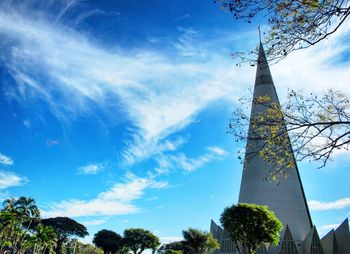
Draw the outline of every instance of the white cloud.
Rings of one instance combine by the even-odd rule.
[[[108,221],[104,219],[95,219],[97,220],[82,221],[80,223],[86,226],[93,225],[101,225],[106,223]]]
[[[319,231],[322,232],[328,231],[334,229],[335,229],[341,224],[325,224],[327,225],[323,225],[318,228]]]
[[[274,78],[275,84],[280,94],[285,94],[288,87],[294,90],[301,90],[306,93],[313,93],[326,92],[327,89],[332,88],[336,88],[349,95],[350,95],[350,89],[348,85],[348,73],[350,72],[349,59],[347,63],[342,63],[339,58],[346,56],[350,46],[346,43],[348,35],[350,31],[350,22],[348,21],[334,34],[327,39],[306,50],[296,51],[289,55],[286,59],[275,65],[271,66],[272,74]],[[280,96],[281,101],[286,98]]]
[[[103,163],[90,163],[86,165],[78,168],[78,174],[96,174],[104,170],[105,166],[105,164]]]
[[[172,242],[179,241],[183,240],[183,237],[175,236],[166,236],[162,237],[159,237],[160,241],[162,244],[166,244]]]
[[[47,209],[42,209],[42,215],[45,217],[68,216],[72,217],[91,216],[103,216],[120,215],[134,213],[139,211],[139,208],[132,203],[132,201],[141,198],[143,195],[145,190],[150,189],[157,189],[166,188],[169,184],[166,182],[158,182],[151,178],[140,178],[130,173],[126,174],[125,183],[116,183],[113,187],[106,191],[99,194],[95,199],[89,200],[79,200],[75,199],[71,200],[66,200],[53,204]]]
[[[314,200],[308,201],[309,207],[311,211],[318,211],[333,210],[337,210],[345,208],[349,206],[350,206],[350,198],[342,198],[344,199],[335,200],[337,201],[326,202]]]
[[[92,112],[91,101],[99,105],[115,119],[126,115],[131,121],[134,127],[131,132],[133,140],[129,142],[124,157],[127,162],[135,162],[139,157],[144,158],[153,154],[144,151],[153,150],[153,146],[161,146],[169,135],[185,127],[193,121],[198,113],[207,107],[210,103],[220,99],[231,99],[236,89],[242,86],[244,77],[248,78],[251,71],[242,69],[236,71],[232,71],[233,64],[227,55],[218,55],[214,54],[201,61],[193,61],[192,57],[180,61],[171,56],[145,50],[126,52],[120,50],[110,51],[89,42],[89,39],[66,27],[48,21],[42,12],[39,19],[32,12],[28,12],[21,8],[7,9],[3,6],[0,12],[0,33],[4,39],[14,41],[16,45],[3,50],[9,53],[4,55],[4,60],[18,86],[18,93],[8,93],[18,99],[28,98],[26,94],[31,93],[32,98],[40,98],[45,100],[54,114],[62,121],[69,121],[71,117],[82,112]],[[115,115],[115,104],[107,98],[112,98],[122,104],[121,109],[128,114]],[[59,91],[62,95],[62,100],[58,104],[53,93]],[[50,79],[49,83],[44,81],[46,78]],[[43,81],[36,77],[43,77]]]
[[[138,135],[134,135],[132,142],[127,140],[127,149],[123,151],[122,155],[125,163],[130,165],[136,162],[162,153],[171,151],[175,151],[188,141],[183,137],[178,137],[173,140],[166,140],[160,141],[158,138],[145,140],[144,138]]]
[[[317,227],[317,229],[319,233],[320,237],[322,237],[326,234],[333,229],[335,230],[339,227],[341,223],[336,223],[338,224],[328,224]]]
[[[189,28],[181,28],[179,40],[175,45],[183,54],[192,56],[179,58],[150,50],[126,51],[119,49],[112,51],[90,42],[89,38],[58,23],[49,21],[41,11],[18,7],[12,8],[7,5],[2,5],[0,11],[0,33],[4,40],[15,42],[3,50],[3,59],[18,86],[18,93],[8,92],[8,94],[18,99],[28,98],[26,94],[46,100],[52,112],[62,121],[66,121],[78,114],[92,111],[91,102],[99,105],[115,120],[126,115],[133,125],[129,141],[122,156],[126,163],[131,164],[156,154],[170,135],[192,123],[198,114],[214,101],[233,100],[238,91],[254,82],[254,68],[246,67],[233,69],[233,63],[228,55],[220,53],[220,45],[211,44],[200,38],[201,48],[192,46],[199,32]],[[346,64],[340,66],[335,64],[333,60],[349,47],[339,39],[349,31],[349,22],[336,33],[336,37],[325,41],[307,50],[296,52],[278,64],[271,67],[277,89],[290,87],[294,89],[305,88],[311,91],[325,90],[325,87],[335,86],[345,91],[349,92],[347,75],[350,71],[350,66]],[[116,114],[114,101],[120,102],[124,114]],[[54,95],[58,90],[62,95],[62,100],[58,103]],[[36,77],[49,78],[50,83]],[[205,51],[205,59],[201,57]],[[240,43],[235,40],[235,45]]]
[[[208,147],[207,149],[217,155],[223,156],[227,155],[227,151],[226,151],[223,149],[217,146],[210,146],[212,147]]]
[[[169,154],[163,154],[159,155],[156,159],[158,163],[156,170],[159,174],[167,173],[171,170],[176,169],[182,169],[190,172],[195,170],[201,167],[205,164],[211,161],[224,158],[227,154],[227,152],[221,148],[216,146],[207,147],[207,152],[202,155],[195,158],[190,158],[183,153]]]
[[[179,32],[181,32],[181,34],[177,41],[177,42],[174,43],[174,46],[182,56],[189,57],[201,57],[206,55],[206,50],[201,47],[199,41],[203,41],[199,39],[200,35],[200,33],[196,30],[192,28],[190,28],[178,27]]]
[[[13,165],[14,162],[13,161],[11,158],[1,153],[0,154],[0,164],[7,165]]]
[[[27,180],[26,178],[18,175],[12,172],[6,171],[0,171],[0,190],[16,186],[20,186],[24,184]]]

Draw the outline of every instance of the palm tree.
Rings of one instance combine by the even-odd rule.
[[[40,245],[43,254],[44,252],[45,254],[46,250],[49,250],[55,247],[55,244],[57,240],[57,234],[55,230],[52,227],[43,225],[44,224],[38,224],[38,225],[36,228],[36,237],[39,245]]]
[[[35,200],[32,198],[27,198],[22,196],[22,197],[15,201],[14,207],[17,213],[23,218],[23,221],[26,225],[28,222],[28,228],[30,228],[31,224],[34,220],[39,220],[40,216],[40,212],[38,208],[35,203]]]
[[[34,236],[28,233],[32,228],[32,222],[40,220],[40,214],[39,210],[36,205],[34,199],[25,197],[21,197],[18,199],[12,198],[6,199],[3,203],[3,208],[1,211],[1,217],[0,236],[2,240],[2,245],[5,246],[5,245],[9,248],[11,253],[24,253],[26,249],[33,247]],[[0,248],[2,248],[1,244]]]
[[[189,228],[190,229],[182,231],[184,239],[183,243],[185,248],[184,252],[186,253],[193,254],[204,254],[211,250],[214,250],[219,248],[220,247],[219,243],[215,240],[211,234],[201,230],[197,229]]]

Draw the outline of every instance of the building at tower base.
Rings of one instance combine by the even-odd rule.
[[[241,184],[238,203],[251,203],[261,205],[266,205],[272,210],[282,223],[284,228],[282,231],[279,245],[275,246],[271,245],[267,246],[263,244],[255,251],[259,254],[350,254],[350,237],[348,221],[347,219],[335,230],[333,230],[320,240],[316,227],[313,226],[301,180],[295,159],[293,164],[288,169],[288,177],[281,179],[278,184],[266,180],[266,176],[273,170],[272,165],[258,156],[259,149],[264,146],[265,141],[254,138],[254,126],[251,124],[248,131],[247,143]],[[256,103],[256,98],[263,97],[268,97],[271,103],[280,105],[263,47],[260,43],[258,60],[251,113],[251,118],[266,113],[267,106],[262,104]],[[214,254],[229,254],[242,253],[241,246],[232,242],[226,232],[212,220],[211,222],[210,231],[214,237],[218,240],[221,245],[220,249],[215,251]],[[279,148],[287,152],[285,153],[294,154],[287,134],[285,138],[284,146]],[[286,128],[284,121],[281,128]],[[255,156],[247,156],[247,155],[255,154]]]

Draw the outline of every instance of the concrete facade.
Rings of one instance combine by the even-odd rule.
[[[280,179],[278,183],[268,181],[266,178],[269,174],[271,170],[271,165],[257,155],[246,157],[245,159],[238,203],[252,203],[260,205],[267,205],[276,215],[282,222],[285,228],[287,223],[299,250],[301,243],[312,228],[312,224],[305,197],[301,181],[297,167],[295,163],[292,167],[288,169],[288,177]],[[278,98],[269,68],[262,45],[260,43],[259,56],[253,98],[257,98],[260,96],[270,96],[271,102],[280,104]],[[252,127],[250,125],[246,149],[246,154],[254,154],[264,145],[264,141],[251,139],[252,133]],[[251,118],[266,111],[267,107],[261,104],[256,104],[253,99],[251,114]],[[290,145],[285,149],[289,149],[288,153],[293,153]],[[290,144],[289,139],[286,143]],[[288,136],[284,137],[288,140]]]
[[[247,140],[246,153],[243,170],[238,203],[252,203],[260,205],[267,205],[276,215],[281,221],[284,228],[282,232],[280,242],[278,246],[269,245],[268,247],[263,244],[255,251],[259,254],[350,254],[350,238],[348,218],[335,230],[331,230],[321,241],[318,235],[317,230],[312,224],[311,219],[298,169],[294,158],[294,164],[288,170],[288,177],[279,180],[278,183],[266,180],[266,178],[272,170],[272,166],[257,155],[259,151],[264,144],[264,140],[254,139],[254,130],[252,125],[250,125]],[[259,55],[253,97],[268,96],[272,102],[279,105],[279,101],[262,44],[260,42]],[[211,221],[210,231],[215,239],[219,241],[221,248],[212,254],[232,254],[243,253],[240,246],[233,243],[225,230]],[[251,113],[251,118],[265,112],[267,107],[261,104],[255,103],[253,98]],[[288,135],[285,135],[284,149],[289,153],[293,154]],[[284,121],[281,126],[286,128]]]

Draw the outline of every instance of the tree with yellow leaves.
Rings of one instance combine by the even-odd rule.
[[[330,90],[320,97],[316,95],[312,94],[305,96],[294,91],[289,92],[287,103],[281,107],[278,103],[272,102],[268,96],[261,96],[253,99],[253,103],[264,105],[266,110],[260,112],[256,115],[249,118],[246,110],[241,107],[235,111],[229,125],[229,132],[233,134],[234,140],[241,143],[248,139],[246,138],[257,140],[261,147],[256,148],[252,154],[245,154],[246,160],[251,156],[258,156],[271,164],[273,169],[267,178],[275,180],[279,177],[288,175],[288,169],[292,167],[295,163],[294,158],[300,161],[307,160],[320,162],[320,167],[325,166],[328,161],[335,152],[344,151],[348,151],[350,147],[350,99],[340,91]],[[250,124],[249,137],[247,135],[247,129]],[[290,151],[294,150],[294,155]]]
[[[267,17],[270,29],[266,36],[265,45],[266,52],[270,60],[274,62],[278,61],[288,55],[290,52],[312,46],[336,32],[350,15],[350,4],[349,0],[217,0],[213,1],[220,4],[222,9],[231,13],[235,19],[251,23],[253,19],[259,16]],[[244,62],[249,61],[255,61],[255,57],[240,53],[236,55]]]

